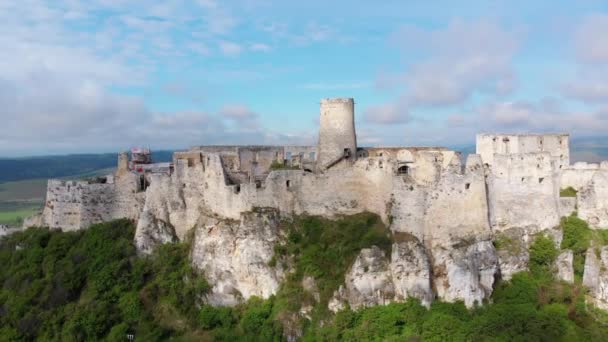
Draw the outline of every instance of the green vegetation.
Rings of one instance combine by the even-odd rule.
[[[576,190],[572,187],[570,186],[566,188],[560,190],[560,197],[577,197],[577,190]]]
[[[277,297],[277,304],[279,308],[292,312],[297,312],[304,305],[314,305],[313,318],[313,323],[327,316],[327,304],[333,293],[344,281],[344,275],[362,248],[367,248],[374,245],[384,249],[390,256],[391,241],[389,231],[376,215],[366,213],[342,218],[341,220],[333,221],[316,217],[302,217],[287,225],[288,239],[287,245],[275,246],[275,258],[284,263],[290,262],[294,263],[295,272],[289,274]],[[319,292],[320,302],[316,303],[312,294],[302,289],[302,281],[305,276],[314,277]]]
[[[288,164],[279,162],[279,161],[274,160],[276,161],[273,161],[270,167],[271,170],[299,170],[299,167],[296,167],[288,166]]]
[[[602,246],[608,245],[608,230],[594,230],[590,229],[586,221],[579,218],[572,214],[571,216],[562,218],[561,225],[563,232],[563,237],[561,245],[561,249],[564,250],[569,249],[573,251],[574,258],[573,263],[574,272],[577,279],[582,279],[585,261],[585,255],[588,248],[593,247],[598,248]]]
[[[508,251],[510,255],[518,255],[521,251],[522,246],[520,241],[509,236],[503,233],[499,233],[493,242],[494,246],[497,250],[504,250]]]
[[[289,275],[277,295],[265,300],[254,298],[233,308],[203,305],[203,297],[210,287],[188,264],[188,243],[165,245],[148,258],[137,257],[132,241],[134,232],[133,224],[123,220],[93,226],[87,231],[64,233],[35,228],[3,238],[0,243],[0,283],[0,334],[2,340],[59,340],[74,341],[95,340],[124,341],[127,334],[134,334],[136,340],[151,341],[173,339],[187,341],[201,340],[234,341],[281,341],[299,331],[304,341],[566,341],[608,341],[608,314],[586,307],[584,301],[585,290],[578,281],[574,286],[552,279],[552,266],[558,252],[552,239],[541,235],[536,237],[530,248],[530,272],[515,274],[511,281],[498,283],[491,299],[492,303],[469,311],[462,303],[434,302],[429,311],[416,300],[353,311],[348,308],[334,315],[327,311],[327,302],[336,288],[343,282],[345,273],[361,249],[375,245],[390,253],[391,237],[376,215],[361,214],[332,221],[314,217],[300,217],[283,224],[287,242],[276,247],[273,263],[288,264],[296,271]],[[562,246],[577,247],[575,240],[584,235],[585,227],[569,217],[563,224],[567,229]],[[307,292],[301,284],[306,276],[314,277],[318,293]],[[305,306],[312,306],[310,322],[297,314]],[[506,238],[497,244],[509,246]]]
[[[21,226],[24,219],[32,215],[42,207],[46,189],[46,180],[37,180],[30,180],[4,183],[0,183],[0,224],[6,224],[10,226]]]
[[[133,333],[142,340],[156,340],[189,332],[197,320],[198,310],[194,303],[209,288],[203,278],[193,272],[187,260],[189,248],[184,244],[165,245],[150,258],[138,258],[133,243],[134,226],[124,219],[110,223],[95,225],[86,231],[62,233],[36,227],[4,238],[0,244],[0,281],[3,285],[0,291],[0,334],[3,340],[27,340],[34,339],[72,341],[95,340],[107,337],[111,340],[124,340],[127,332]]]
[[[0,224],[3,224],[15,227],[19,227],[23,224],[23,220],[35,214],[39,209],[39,207],[35,207],[29,206],[12,208],[4,205],[0,205]]]

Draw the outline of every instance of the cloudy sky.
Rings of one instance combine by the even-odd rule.
[[[157,149],[181,148],[203,144],[315,144],[320,98],[344,96],[355,98],[359,138],[361,145],[472,145],[476,131],[528,132],[533,131],[567,131],[575,137],[608,136],[608,2],[599,0],[557,1],[398,1],[318,0],[296,1],[272,0],[169,0],[165,1],[117,0],[0,0],[0,156],[58,153],[115,151],[142,144]]]

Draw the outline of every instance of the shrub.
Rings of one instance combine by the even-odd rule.
[[[544,272],[549,272],[558,254],[554,241],[552,237],[548,237],[544,235],[538,235],[535,239],[533,243],[530,247],[530,269],[533,273]]]
[[[560,197],[577,197],[577,191],[572,187],[570,186],[566,188],[560,190]]]

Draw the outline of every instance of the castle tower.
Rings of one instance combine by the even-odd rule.
[[[122,175],[129,172],[129,156],[127,152],[120,152],[118,156],[118,162],[116,174],[118,176]]]
[[[343,160],[353,161],[356,160],[357,144],[354,117],[354,99],[350,98],[321,99],[320,114],[320,124],[318,150],[318,160],[317,168],[322,171],[327,169],[337,164]]]

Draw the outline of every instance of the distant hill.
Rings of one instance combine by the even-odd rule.
[[[108,153],[106,154],[81,154],[57,156],[47,156],[20,158],[12,158],[0,159],[0,183],[5,182],[29,179],[36,179],[59,178],[77,175],[84,175],[95,172],[101,169],[106,169],[115,167],[117,163],[117,153]],[[153,151],[153,160],[159,162],[164,162],[171,161],[173,152],[171,151]]]

